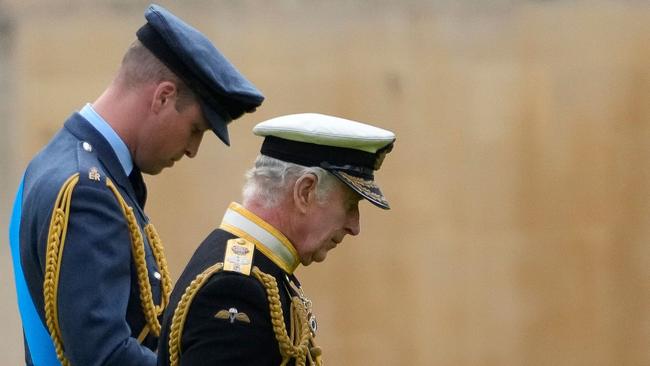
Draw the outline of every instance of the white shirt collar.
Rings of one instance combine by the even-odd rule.
[[[133,169],[133,161],[127,146],[124,142],[108,123],[96,112],[90,103],[87,103],[81,110],[79,113],[106,139],[117,156],[120,163],[127,177]]]

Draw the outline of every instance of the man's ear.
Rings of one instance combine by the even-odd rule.
[[[164,81],[159,83],[154,91],[152,103],[151,108],[154,113],[157,114],[159,113],[167,107],[174,104],[178,93],[178,90],[176,84],[170,81]]]
[[[293,187],[293,194],[294,204],[300,213],[307,213],[311,205],[316,199],[316,190],[318,179],[316,175],[309,173],[311,174],[306,174],[297,179]]]

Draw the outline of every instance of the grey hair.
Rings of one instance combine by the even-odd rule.
[[[289,189],[293,188],[293,183],[303,176],[311,173],[317,177],[316,198],[319,203],[324,203],[328,197],[337,180],[332,174],[319,167],[307,167],[283,161],[263,155],[258,155],[254,167],[248,170],[245,175],[246,181],[242,189],[243,203],[253,199],[258,199],[262,201],[267,208],[276,206]]]

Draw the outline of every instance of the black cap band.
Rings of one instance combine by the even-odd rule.
[[[321,167],[327,170],[333,169],[338,170],[343,170],[353,175],[369,179],[372,179],[374,170],[373,168],[376,160],[376,154],[354,149],[314,144],[289,140],[273,136],[266,136],[261,148],[260,152],[264,155],[284,161],[310,167]]]

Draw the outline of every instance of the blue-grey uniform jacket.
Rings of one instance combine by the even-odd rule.
[[[112,181],[128,205],[132,207],[141,231],[148,219],[143,210],[146,198],[146,189],[140,171],[135,167],[130,179],[126,175],[116,155],[104,137],[79,114],[75,113],[66,121],[64,126],[47,145],[30,163],[25,173],[20,232],[20,257],[28,288],[41,320],[45,321],[43,288],[46,248],[52,210],[58,194],[67,179],[78,173],[80,178],[73,190],[58,283],[58,319],[65,356],[72,365],[92,366],[97,365],[155,365],[157,339],[149,334],[141,344],[136,339],[145,326],[145,320],[141,306],[136,271],[131,252],[131,241],[124,216],[116,197],[106,185],[106,177]],[[161,289],[157,266],[146,237],[143,232],[145,255],[154,302],[159,305]],[[32,364],[28,348],[26,343],[26,364]]]

